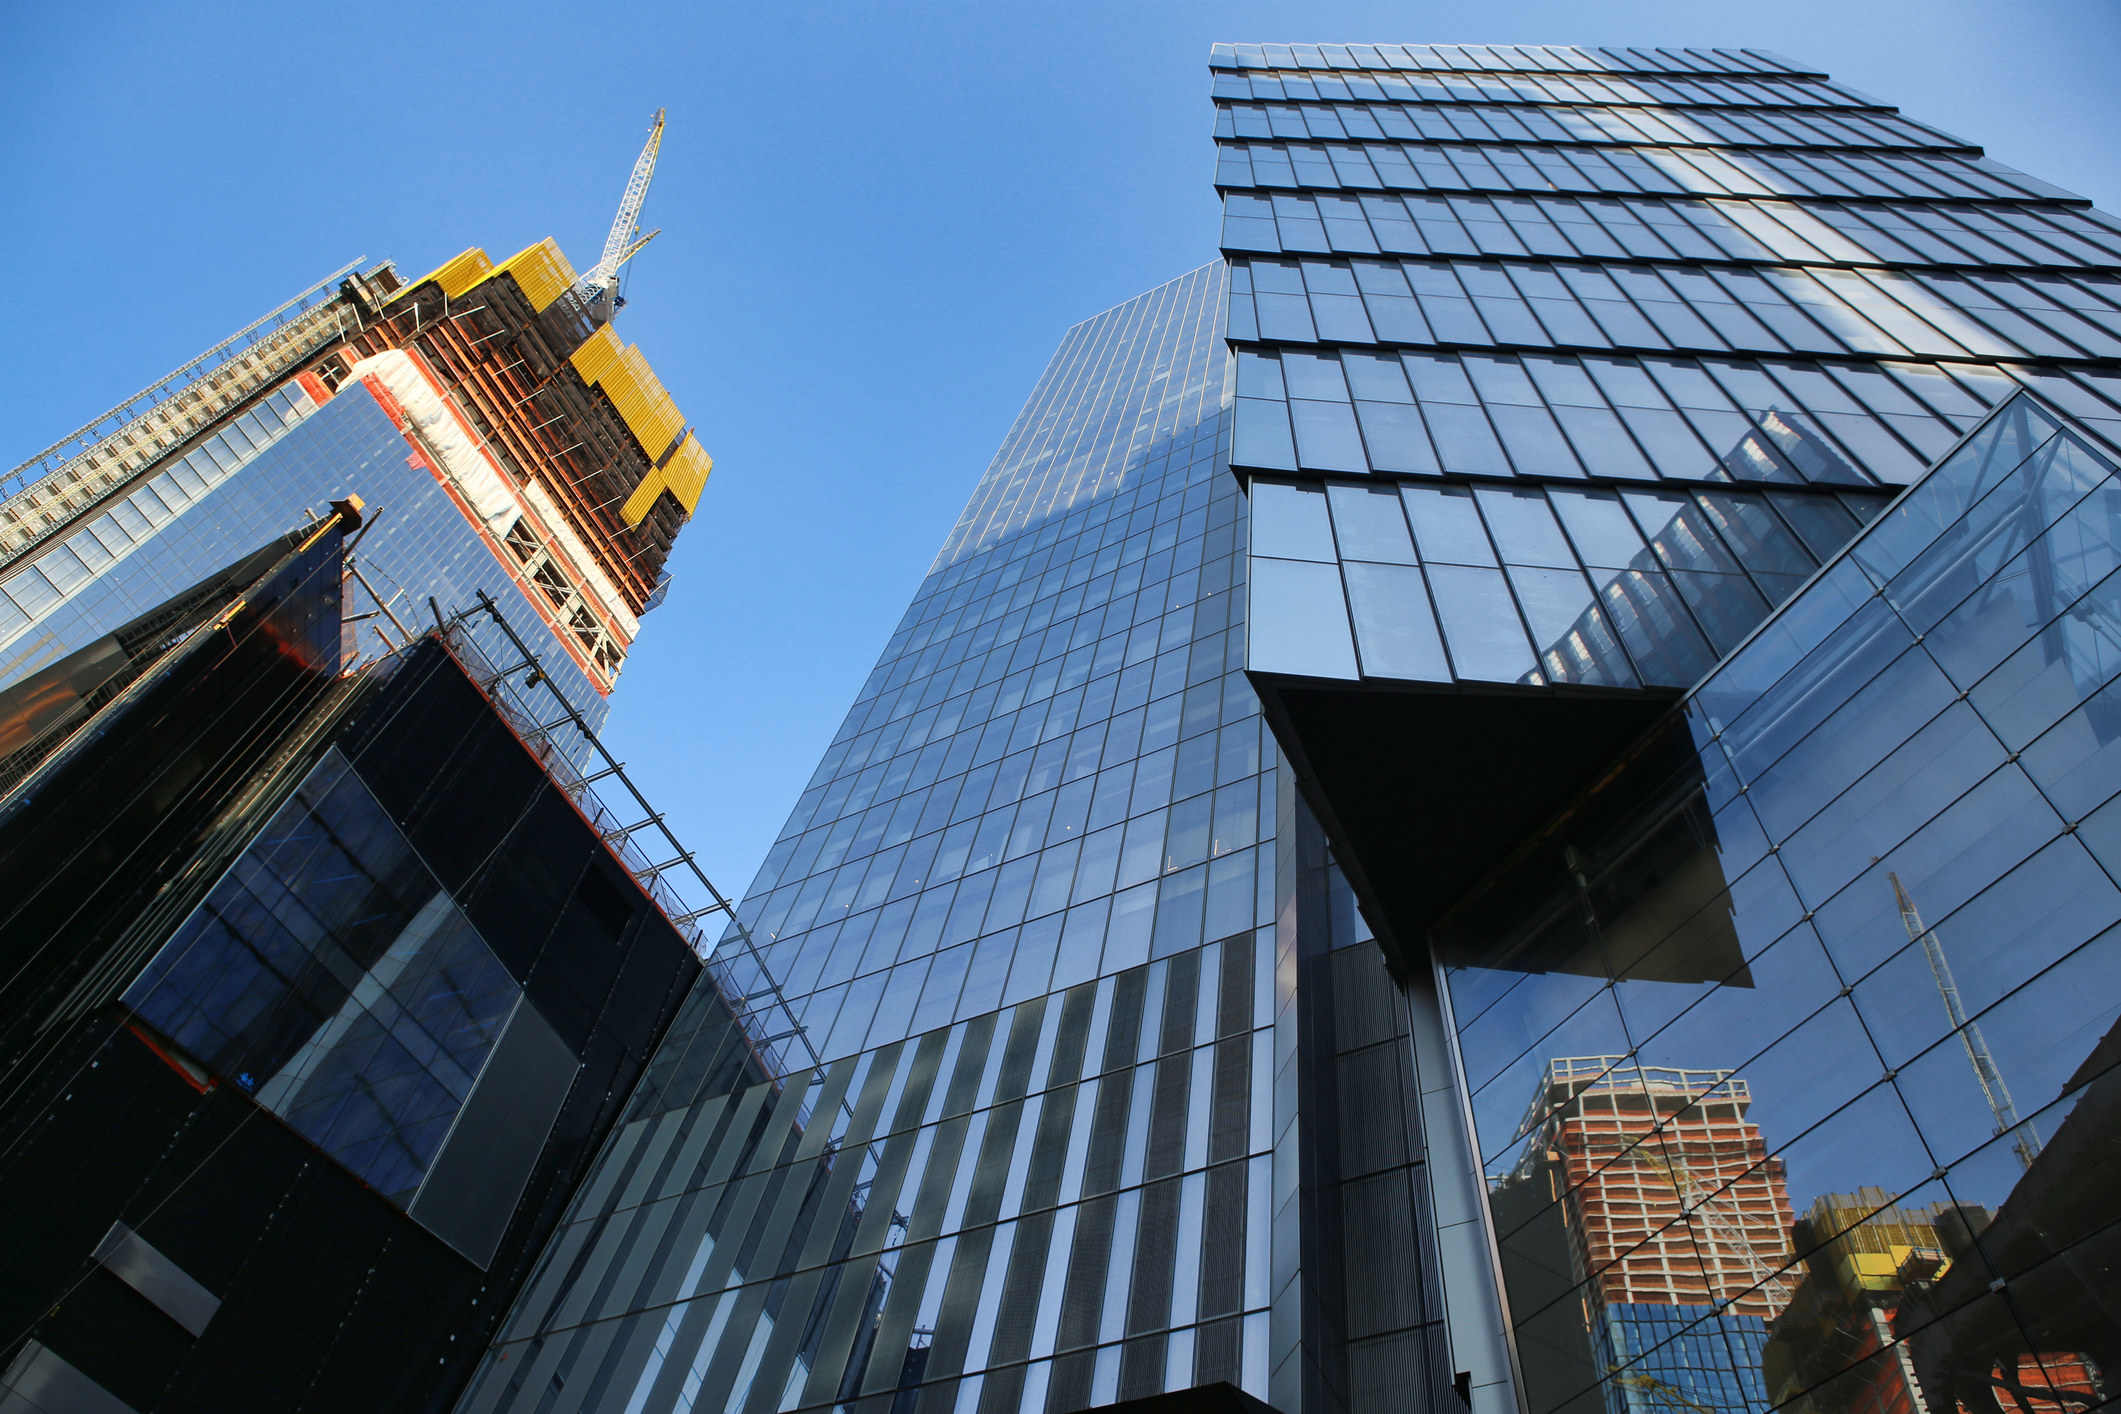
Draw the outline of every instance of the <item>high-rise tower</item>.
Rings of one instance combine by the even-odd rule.
[[[662,130],[659,113],[603,259],[581,278],[550,239],[497,263],[474,247],[407,284],[390,263],[343,269],[0,479],[0,687],[20,681],[350,494],[369,506],[350,581],[352,650],[373,657],[490,595],[538,641],[588,721],[598,724],[641,620],[665,592],[664,564],[675,536],[694,511],[713,463],[645,359],[613,329],[617,265],[646,242],[632,236]]]
[[[325,282],[17,470],[0,505],[0,1208],[0,1408],[46,1411],[446,1410],[615,1122],[652,1051],[702,971],[701,918],[719,927],[730,910],[593,736],[639,619],[662,595],[664,553],[698,498],[709,463],[651,371],[609,326],[626,241],[579,284],[549,241],[497,266],[475,249],[407,286],[385,265]],[[631,237],[654,142],[629,183],[617,233]]]
[[[1819,1350],[1772,1397],[1844,1409],[1894,1360],[1936,1413],[2094,1388],[2121,1342],[2093,1292],[2114,1244],[2095,1195],[2116,1112],[2111,978],[2120,870],[2097,813],[2111,795],[2111,492],[2121,227],[2084,204],[1798,65],[1759,52],[1235,45],[1213,56],[1227,257],[1071,330],[879,661],[741,908],[752,939],[718,964],[740,1016],[700,1003],[678,1023],[467,1398],[468,1411],[1063,1413],[1148,1395],[1204,1409],[1248,1395],[1297,1412],[1760,1408],[1804,1261],[1790,1207],[1874,1185],[1900,1206],[1995,1215],[1938,1261],[1906,1267],[1898,1308],[1867,1348]],[[2030,1166],[1994,1122],[1888,878],[1909,880],[2010,1094],[2052,1096]],[[1527,1092],[1566,1100],[1522,1124]]]
[[[739,912],[763,951],[731,969],[772,1066],[757,1069],[737,1028],[682,1017],[603,1167],[468,1400],[472,1409],[935,1407],[1067,1409],[1214,1380],[1268,1388],[1275,1147],[1299,1142],[1275,1126],[1276,775],[1243,677],[1238,496],[1224,469],[1223,271],[1208,266],[1082,324],[1066,337],[870,677]],[[1411,1330],[1421,1324],[1401,1108],[1375,1103],[1362,1166],[1377,1177],[1379,1307],[1364,1319]],[[1384,994],[1343,1041],[1379,1095],[1403,1093],[1394,1009]]]
[[[2113,1143],[2113,1008],[2076,999],[2118,965],[2109,925],[2120,858],[2092,812],[2109,797],[2115,533],[2106,511],[2121,404],[2121,222],[1817,71],[1762,51],[1266,44],[1225,48],[1214,59],[1236,379],[1233,466],[1249,492],[1249,669],[1294,781],[1402,976],[1434,980],[1485,1197],[1479,1265],[1499,1273],[1516,1399],[1526,1410],[1852,1408],[1899,1399],[1934,1412],[2101,1402],[2121,1330],[2090,1294],[2111,1255],[2090,1148],[2051,1152],[2057,1122],[2091,1146]],[[1935,1253],[1893,1252],[1907,1211],[1950,1212]],[[1446,1305],[1462,1306],[1444,1228]]]

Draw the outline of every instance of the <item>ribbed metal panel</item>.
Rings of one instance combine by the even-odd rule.
[[[1167,1337],[1162,1332],[1129,1341],[1122,1349],[1119,1385],[1119,1398],[1124,1401],[1153,1395],[1163,1391],[1167,1351]]]
[[[1254,948],[1249,935],[1226,941],[1222,949],[1218,1006],[1217,1036],[1228,1037],[1249,1031],[1252,1024]]]
[[[1162,1328],[1169,1318],[1171,1281],[1176,1250],[1181,1184],[1176,1180],[1166,1180],[1143,1187],[1127,1323],[1128,1333],[1137,1334]]]
[[[1100,1083],[1096,1111],[1085,1164],[1083,1191],[1086,1196],[1110,1192],[1118,1186],[1124,1150],[1133,1076],[1131,1070],[1109,1072]]]
[[[1087,983],[1071,989],[1066,993],[1047,1084],[1055,1087],[1081,1078],[1086,1048],[1094,1013],[1097,989],[1095,984]]]
[[[1250,1085],[1252,1038],[1250,1033],[1241,1033],[1217,1043],[1208,1142],[1208,1162],[1216,1163],[1241,1157],[1246,1151],[1249,1134],[1251,1100]]]
[[[1336,1042],[1341,1051],[1351,1051],[1405,1035],[1398,990],[1386,970],[1382,951],[1375,947],[1345,947],[1332,954]]]
[[[982,1290],[996,1234],[992,1227],[966,1233],[959,1239],[936,1325],[934,1342],[930,1350],[927,1372],[930,1379],[958,1375],[964,1368],[971,1333],[982,1299]]]
[[[1349,1381],[1349,1414],[1401,1414],[1405,1410],[1421,1408],[1427,1403],[1429,1378],[1425,1369],[1424,1333],[1417,1330],[1351,1344],[1348,1349]]]
[[[1201,1385],[1223,1382],[1236,1384],[1241,1377],[1242,1357],[1242,1322],[1237,1317],[1203,1324],[1196,1334],[1194,1384]]]
[[[1048,1414],[1073,1414],[1090,1406],[1095,1368],[1095,1351],[1083,1351],[1079,1353],[1061,1356],[1054,1360],[1045,1408]]]
[[[1049,1210],[1017,1223],[1016,1236],[1003,1289],[999,1294],[999,1306],[987,1364],[996,1365],[1023,1360],[1029,1353],[1053,1228],[1053,1215]]]
[[[1247,1165],[1241,1161],[1209,1169],[1206,1174],[1206,1191],[1201,1244],[1201,1270],[1198,1314],[1204,1319],[1237,1313],[1242,1309],[1244,1292],[1244,1225],[1247,1200]]]
[[[1133,1064],[1138,1046],[1147,982],[1147,968],[1136,968],[1119,975],[1115,981],[1102,1070],[1110,1071]]]
[[[1179,1052],[1157,1060],[1143,1177],[1154,1180],[1180,1172],[1184,1162],[1189,1093],[1192,1064],[1190,1052]]]
[[[1057,1329],[1057,1349],[1064,1351],[1096,1343],[1110,1254],[1117,1199],[1106,1197],[1087,1201],[1081,1205]]]
[[[1397,1170],[1371,1178],[1343,1183],[1340,1192],[1345,1229],[1363,1240],[1349,1243],[1343,1252],[1346,1285],[1348,1333],[1351,1339],[1409,1326],[1423,1319],[1413,1221],[1413,1208],[1406,1170]]]
[[[1046,1092],[1041,1109],[1037,1133],[1025,1180],[1022,1208],[1026,1214],[1053,1207],[1058,1201],[1064,1175],[1064,1168],[1080,1087],[1076,1085],[1066,1085]]]
[[[1173,957],[1169,962],[1157,1054],[1168,1054],[1191,1046],[1194,1032],[1201,959],[1200,951],[1189,951]]]
[[[1407,1162],[1407,1091],[1404,1061],[1407,1047],[1388,1043],[1341,1055],[1337,1061],[1342,1171],[1345,1176],[1354,1177]]]

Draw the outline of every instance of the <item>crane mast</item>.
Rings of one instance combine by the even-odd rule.
[[[665,125],[665,110],[659,108],[653,116],[648,138],[633,168],[598,263],[578,278],[574,287],[596,324],[608,323],[624,300],[618,295],[618,272],[620,267],[660,232],[654,229],[645,235],[639,234],[639,216],[652,178]]]
[[[2041,1146],[2039,1136],[2030,1120],[2021,1120],[1998,1068],[1977,1025],[1967,1015],[1941,945],[1933,929],[1924,925],[1913,901],[1895,873],[1888,872],[1899,912],[1908,936],[1921,944],[1954,1030],[1962,1042],[1995,1122],[1996,1136],[2015,1132],[2013,1146],[2023,1166],[2030,1170]]]

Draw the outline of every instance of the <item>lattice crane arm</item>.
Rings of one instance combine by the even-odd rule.
[[[1712,1196],[1683,1160],[1659,1152],[1655,1146],[1645,1144],[1641,1153],[1661,1172],[1680,1199],[1682,1215],[1700,1218],[1714,1241],[1733,1250],[1755,1278],[1768,1300],[1778,1309],[1788,1304],[1791,1292],[1784,1274],[1764,1261],[1754,1244],[1754,1234],[1746,1230],[1741,1214],[1736,1221],[1719,1207],[1720,1197]]]
[[[609,273],[615,274],[617,268],[622,266],[651,241],[660,234],[660,228],[656,228],[639,237],[623,248],[617,256],[610,263]]]
[[[665,110],[659,108],[653,116],[648,139],[634,165],[599,261],[578,279],[576,286],[578,292],[593,300],[614,285],[619,267],[657,233],[652,231],[646,238],[638,235],[639,217],[654,171],[665,126]]]
[[[1897,907],[1907,935],[1923,949],[1955,1033],[1960,1038],[1995,1123],[1994,1135],[2012,1134],[2014,1149],[2023,1167],[2029,1171],[2040,1151],[2042,1141],[2032,1121],[2020,1119],[2001,1073],[1976,1023],[1968,1016],[1936,931],[1924,924],[1913,900],[1895,872],[1888,872]]]

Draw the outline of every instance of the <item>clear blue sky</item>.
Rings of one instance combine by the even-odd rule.
[[[644,222],[665,232],[638,261],[620,331],[643,348],[718,464],[673,560],[669,604],[648,618],[623,680],[609,737],[726,891],[744,887],[960,508],[1066,326],[1212,258],[1216,230],[1206,55],[1214,40],[1757,45],[1798,57],[2114,211],[2121,202],[2121,9],[2109,0],[1897,0],[1367,4],[1074,0],[1070,3],[98,5],[0,2],[0,131],[6,134],[0,340],[0,465],[11,465],[355,255],[390,256],[415,275],[471,243],[501,255],[550,234],[583,266],[595,256],[652,109],[667,105],[671,123]]]

